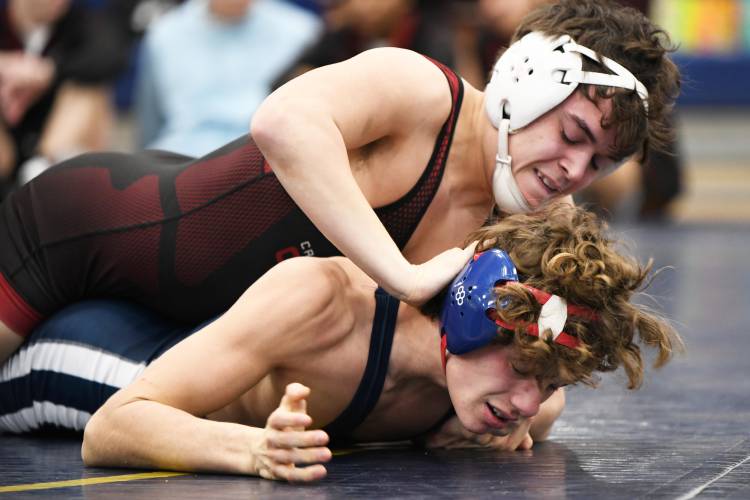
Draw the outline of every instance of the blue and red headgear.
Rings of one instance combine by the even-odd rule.
[[[442,351],[444,363],[446,351],[455,354],[463,354],[480,348],[490,343],[498,333],[498,326],[512,330],[516,327],[503,321],[495,314],[497,296],[494,289],[510,281],[519,282],[515,266],[507,253],[499,249],[492,249],[476,254],[453,281],[443,303],[440,321],[442,340]],[[579,343],[578,339],[562,331],[568,315],[582,317],[592,321],[597,319],[596,313],[587,307],[568,304],[560,297],[524,284],[523,285],[543,307],[538,323],[526,325],[525,333],[536,336],[548,329],[552,330],[552,338],[555,342],[571,348],[577,347]]]

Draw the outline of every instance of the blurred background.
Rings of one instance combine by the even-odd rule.
[[[157,148],[200,157],[245,132],[256,107],[271,90],[308,69],[346,59],[367,48],[387,45],[411,48],[446,63],[480,89],[500,49],[506,46],[518,22],[526,13],[546,0],[0,0],[0,198],[53,164],[83,151]],[[750,0],[620,0],[644,12],[668,31],[680,49],[674,56],[683,73],[683,91],[673,116],[678,135],[669,154],[654,154],[645,165],[630,164],[588,190],[580,198],[616,222],[662,224],[750,222],[750,44]]]

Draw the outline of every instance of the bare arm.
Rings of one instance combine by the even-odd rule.
[[[437,132],[449,113],[449,91],[445,78],[436,66],[418,54],[400,49],[377,49],[364,53],[345,62],[313,70],[284,85],[272,94],[255,113],[251,127],[253,137],[285,189],[328,239],[358,266],[394,296],[415,304],[432,297],[456,274],[469,258],[470,252],[452,251],[428,271],[409,265],[371,208],[371,202],[394,190],[408,169],[423,169],[423,164],[390,166],[387,171],[371,173],[379,179],[368,193],[363,193],[352,172],[347,151],[383,139],[390,140],[428,130]]]
[[[202,418],[234,401],[251,388],[282,360],[301,355],[312,342],[296,333],[316,318],[328,318],[336,287],[330,286],[326,274],[308,266],[308,259],[295,259],[273,269],[251,287],[227,313],[200,331],[181,342],[149,366],[137,381],[117,393],[94,414],[85,430],[82,454],[86,465],[161,468],[196,471],[211,471],[260,475],[264,477],[300,480],[314,480],[326,475],[322,465],[297,468],[293,464],[324,462],[330,458],[325,431],[304,431],[312,422],[304,408],[306,389],[296,384],[289,386],[279,409],[269,416],[266,428],[211,421]],[[314,295],[304,284],[316,283]],[[278,307],[283,303],[295,307]]]
[[[561,414],[565,406],[565,393],[563,387],[555,391],[540,407],[539,413],[533,417],[529,433],[532,439],[536,442],[541,442],[547,439],[554,423]]]

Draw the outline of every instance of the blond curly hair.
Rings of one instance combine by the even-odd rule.
[[[498,317],[515,326],[515,331],[499,328],[498,342],[516,346],[522,365],[540,377],[561,379],[565,383],[581,382],[592,386],[596,384],[595,371],[608,372],[623,367],[628,379],[628,387],[633,390],[641,385],[644,369],[639,343],[656,350],[655,368],[664,365],[675,351],[684,348],[680,337],[667,321],[632,301],[633,297],[647,285],[652,266],[651,260],[645,265],[624,254],[620,242],[610,237],[606,224],[589,211],[560,202],[536,213],[512,215],[472,233],[468,241],[479,241],[479,250],[497,247],[507,252],[515,264],[522,283],[562,297],[569,303],[589,307],[597,313],[598,319],[593,321],[575,316],[568,317],[564,330],[579,340],[579,346],[574,349],[556,343],[544,335],[540,338],[525,333],[525,325],[537,322],[541,307],[529,290],[518,282],[496,287]]]

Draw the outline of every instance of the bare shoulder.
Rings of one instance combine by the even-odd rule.
[[[368,72],[376,72],[384,87],[392,90],[400,98],[393,100],[401,105],[413,106],[422,112],[415,116],[428,116],[432,114],[440,116],[450,113],[451,103],[449,86],[445,75],[437,64],[423,55],[407,49],[388,47],[383,47],[365,51],[349,60],[350,65]]]
[[[352,277],[362,272],[349,267],[347,259],[335,258],[299,257],[280,262],[248,289],[229,312],[235,315],[234,321],[244,321],[248,320],[265,325],[264,336],[269,344],[269,348],[283,356],[291,356],[330,346],[345,336],[351,331],[361,304],[359,290],[352,286]]]
[[[277,293],[297,297],[305,296],[309,298],[306,302],[309,308],[325,307],[338,299],[343,299],[352,273],[348,265],[348,259],[336,258],[304,257],[298,257],[280,262],[270,270],[260,279],[259,284],[265,281],[273,282],[277,289]]]
[[[364,51],[349,60],[349,65],[365,66],[385,77],[390,77],[397,79],[399,83],[406,85],[416,85],[423,88],[428,93],[436,88],[444,90],[446,86],[446,78],[442,71],[435,62],[420,53],[407,49],[392,47],[381,47]]]
[[[370,142],[380,137],[401,131],[413,132],[416,126],[428,121],[440,127],[450,112],[451,103],[450,92],[446,77],[435,63],[418,53],[406,49],[394,48],[376,48],[364,52],[342,62],[314,69],[292,80],[272,94],[258,111],[260,117],[254,117],[255,126],[260,130],[261,115],[266,114],[266,110],[281,109],[282,102],[296,113],[313,112],[318,116],[331,116],[341,131],[349,148]]]

